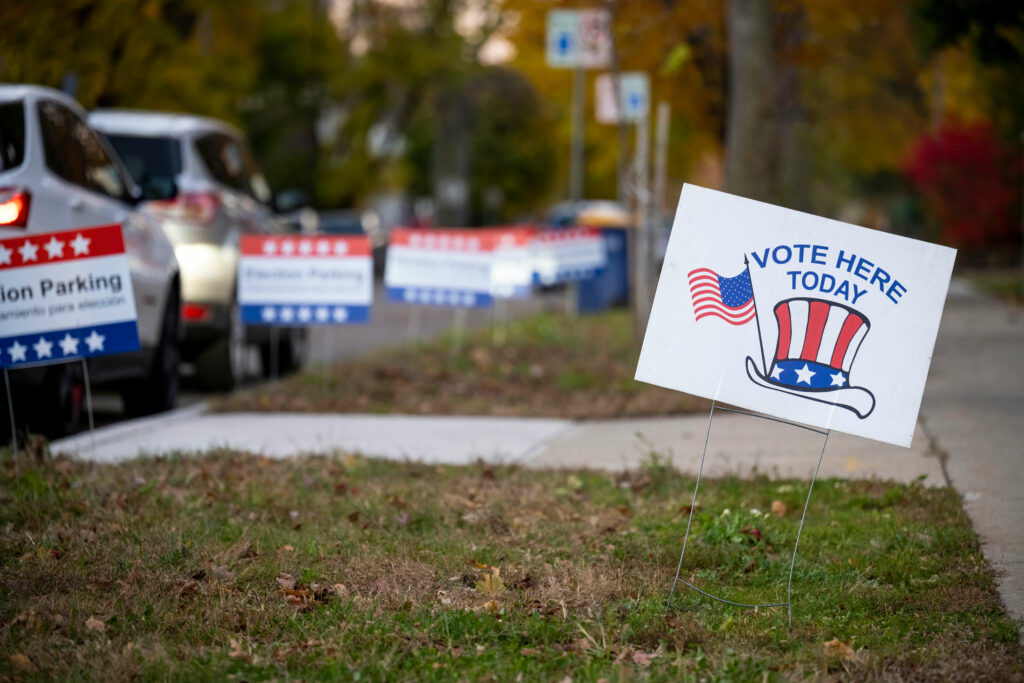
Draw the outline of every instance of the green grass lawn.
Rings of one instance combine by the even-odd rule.
[[[627,311],[615,311],[604,314],[574,318],[552,314],[538,315],[510,322],[503,343],[496,343],[491,328],[469,333],[456,354],[450,337],[416,347],[385,351],[363,360],[340,364],[325,370],[317,368],[284,380],[246,390],[212,401],[214,410],[242,411],[338,412],[536,416],[572,418],[604,418],[663,415],[707,411],[711,402],[633,380],[640,348],[633,336],[631,319]]]
[[[1024,302],[1024,292],[1021,285],[1021,279],[1022,275],[1020,269],[993,270],[972,272],[965,274],[969,281],[979,290],[1008,302],[1020,304]]]
[[[753,680],[1024,680],[1017,625],[1001,611],[990,570],[954,490],[822,479],[815,489],[794,578],[794,623],[788,627],[785,608],[742,610],[709,602],[689,591],[678,593],[667,616],[664,605],[680,551],[693,481],[652,460],[644,470],[619,474],[389,463],[345,455],[276,461],[229,451],[202,456],[143,460],[110,467],[58,459],[24,467],[16,479],[8,458],[0,488],[0,679],[329,680]],[[702,587],[743,602],[782,600],[806,484],[763,479],[707,481],[702,487],[683,575]]]

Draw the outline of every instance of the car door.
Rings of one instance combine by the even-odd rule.
[[[153,234],[160,229],[150,218],[133,210],[130,184],[121,167],[111,156],[101,139],[75,111],[58,101],[42,99],[36,103],[46,164],[51,173],[44,180],[48,196],[66,207],[69,228],[116,224],[122,225],[135,299],[140,339],[144,346],[151,347],[158,341],[162,322],[162,309],[167,286],[166,257],[158,252],[163,237]]]

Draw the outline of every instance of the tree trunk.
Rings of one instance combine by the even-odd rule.
[[[776,163],[775,154],[775,103],[773,61],[773,3],[769,0],[727,0],[727,27],[729,46],[729,98],[726,140],[725,179],[726,188],[729,192],[768,202],[773,196]]]

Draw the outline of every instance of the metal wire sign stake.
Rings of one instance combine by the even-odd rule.
[[[813,489],[820,467],[831,430],[823,430],[765,415],[718,406],[717,401],[713,401],[708,420],[703,448],[700,461],[679,561],[666,606],[666,612],[670,609],[677,585],[681,583],[700,594],[717,601],[739,607],[760,608],[787,606],[788,622],[792,626],[792,580],[799,543]],[[699,487],[708,446],[712,422],[716,409],[768,420],[807,430],[824,436],[817,462],[808,491],[793,550],[789,571],[786,602],[751,604],[732,601],[707,592],[680,577],[683,564]]]

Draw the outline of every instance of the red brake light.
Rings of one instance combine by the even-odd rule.
[[[220,198],[216,193],[208,192],[180,193],[175,199],[154,201],[149,204],[156,212],[191,223],[206,226],[211,224],[215,218],[220,205]]]
[[[182,319],[189,321],[203,321],[209,319],[211,312],[209,307],[197,304],[186,303],[182,307],[181,314]]]
[[[17,227],[26,228],[31,200],[31,195],[27,190],[20,188],[1,188],[0,193],[0,227]]]

